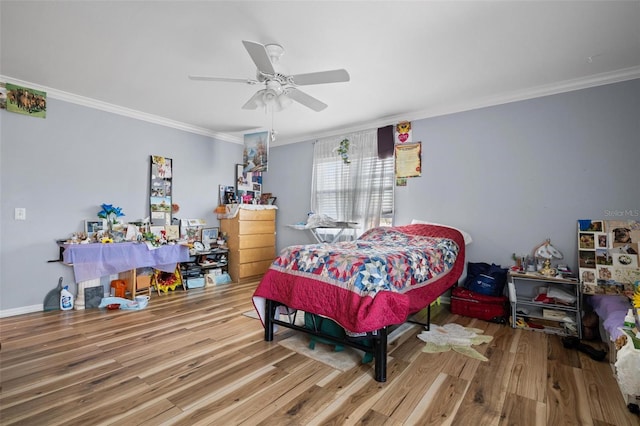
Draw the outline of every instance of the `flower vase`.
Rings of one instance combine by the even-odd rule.
[[[110,234],[108,235],[113,235],[113,225],[115,221],[115,215],[111,214],[110,213],[107,217],[106,222],[107,220],[107,232]]]

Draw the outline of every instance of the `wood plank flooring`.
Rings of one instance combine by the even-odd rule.
[[[373,378],[373,364],[356,366],[345,373],[282,347],[276,342],[296,332],[289,330],[279,331],[274,342],[264,342],[261,322],[241,314],[252,309],[251,296],[257,283],[231,284],[153,296],[147,308],[140,311],[108,311],[98,309],[36,313],[0,319],[0,425],[341,425],[345,424],[402,425],[639,425],[638,417],[628,411],[607,362],[595,362],[583,353],[563,348],[559,337],[452,315],[445,304],[432,310],[433,323],[455,322],[480,328],[494,337],[493,342],[476,347],[490,360],[484,363],[453,352],[430,354],[421,352],[422,342],[415,337],[420,327],[390,349],[387,383],[377,383]]]

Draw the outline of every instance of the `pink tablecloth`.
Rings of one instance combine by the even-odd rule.
[[[125,243],[103,244],[74,244],[64,245],[63,261],[73,266],[76,282],[86,281],[109,275],[144,267],[151,267],[168,272],[174,272],[177,263],[189,261],[189,254],[188,247],[181,245],[165,245],[151,249],[144,243],[127,242]]]

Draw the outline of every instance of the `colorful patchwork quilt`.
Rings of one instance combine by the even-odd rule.
[[[462,235],[456,229],[432,225],[417,224],[398,227],[380,227],[369,230],[355,241],[329,244],[296,245],[284,249],[268,270],[254,294],[254,305],[257,299],[271,299],[293,308],[328,317],[336,321],[348,331],[358,333],[376,330],[385,326],[404,322],[409,315],[425,307],[455,283],[462,273],[465,247]]]

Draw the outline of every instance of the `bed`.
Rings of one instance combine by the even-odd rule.
[[[253,303],[265,328],[265,341],[273,341],[275,325],[298,330],[323,339],[350,346],[373,354],[375,361],[375,379],[380,382],[386,381],[387,335],[390,327],[406,322],[410,316],[427,307],[457,282],[463,271],[465,260],[465,244],[463,235],[459,230],[441,225],[414,224],[405,226],[372,228],[354,241],[329,244],[294,245],[282,250],[263,277],[253,295]],[[299,310],[319,318],[329,318],[345,330],[346,338],[328,334],[319,326],[297,325],[295,314]]]

